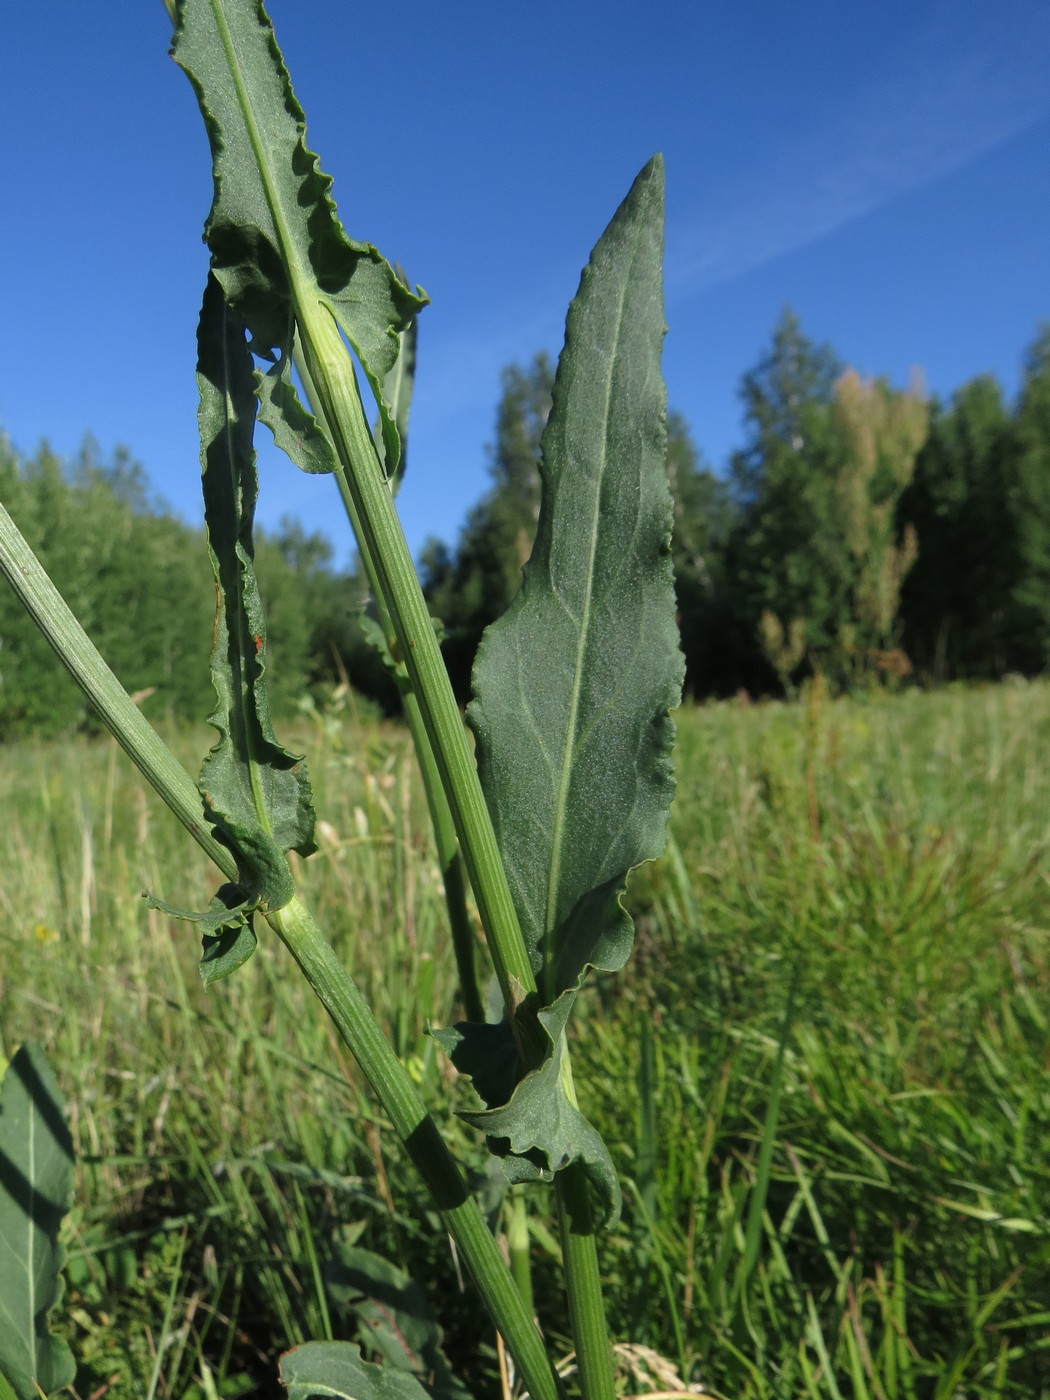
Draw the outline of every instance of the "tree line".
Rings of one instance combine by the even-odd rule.
[[[688,690],[697,697],[781,693],[817,671],[839,688],[910,674],[929,682],[1041,672],[1050,657],[1050,326],[1040,331],[1027,353],[1021,391],[1012,405],[991,375],[972,379],[945,402],[926,396],[918,382],[904,389],[858,375],[829,347],[809,340],[790,309],[779,318],[766,354],[740,381],[746,439],[722,476],[704,462],[681,415],[669,414],[667,468],[674,504],[673,553]],[[470,513],[455,549],[432,541],[421,558],[427,592],[448,631],[447,654],[460,693],[468,690],[470,660],[484,626],[504,609],[517,587],[537,517],[539,439],[549,406],[553,371],[542,354],[528,366],[505,370],[491,461],[492,487]]]
[[[806,675],[819,672],[838,688],[913,675],[926,683],[1040,672],[1050,658],[1050,327],[1042,328],[1027,351],[1020,393],[1011,404],[993,376],[976,377],[944,401],[850,370],[830,347],[808,340],[792,312],[784,311],[763,357],[740,381],[746,439],[721,475],[704,461],[681,414],[668,414],[667,470],[675,511],[671,544],[688,689],[696,697],[790,692]],[[106,464],[89,441],[73,463],[63,463],[46,446],[27,459],[0,439],[0,497],[124,684],[155,717],[204,719],[211,704],[208,658],[215,593],[200,529],[187,524],[151,494],[145,472],[121,450]],[[490,459],[491,487],[469,513],[456,545],[429,541],[419,562],[431,608],[445,626],[444,650],[458,695],[467,697],[472,660],[481,632],[511,601],[530,551],[540,505],[540,438],[550,404],[554,366],[544,354],[504,371]],[[358,576],[334,569],[328,541],[286,519],[276,532],[258,534],[256,567],[268,612],[273,696],[278,712],[347,682],[386,709],[396,707],[396,689],[361,628],[368,595]],[[79,696],[7,588],[0,590],[0,737],[92,724]]]
[[[204,720],[213,705],[209,661],[216,595],[202,528],[188,525],[151,493],[145,471],[120,449],[107,464],[89,440],[74,461],[66,464],[45,446],[26,459],[0,438],[0,498],[114,671],[152,719]],[[276,711],[288,713],[309,693],[339,685],[351,665],[367,689],[383,695],[386,675],[361,636],[354,612],[365,601],[354,578],[333,570],[330,542],[288,518],[276,532],[256,532],[256,565],[268,620],[271,696]],[[0,586],[0,739],[95,725],[92,714],[7,585]]]

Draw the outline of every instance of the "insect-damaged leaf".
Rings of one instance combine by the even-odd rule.
[[[307,439],[316,437],[316,423],[301,432],[305,410],[289,408],[296,398],[290,375],[294,318],[304,299],[327,308],[356,353],[379,404],[388,473],[396,469],[399,454],[397,429],[382,386],[399,353],[398,339],[426,299],[408,290],[373,246],[351,240],[340,225],[330,191],[331,181],[306,145],[304,116],[293,91],[269,22],[260,0],[183,0],[172,53],[194,86],[212,145],[215,186],[214,201],[205,231],[216,276],[248,326],[258,353],[275,355],[274,383],[264,387],[266,422],[292,412],[298,421],[289,431]],[[323,470],[324,452],[306,451],[306,470]]]
[[[600,1163],[566,1127],[576,1112],[551,1064],[557,1057],[560,1032],[587,965],[615,971],[629,956],[634,926],[619,900],[630,869],[661,852],[673,789],[671,708],[679,701],[683,667],[677,643],[670,541],[672,509],[665,468],[665,392],[658,365],[664,328],[661,291],[663,168],[656,157],[644,168],[593,253],[570,311],[541,453],[542,504],[534,548],[515,601],[483,637],[474,671],[475,698],[467,714],[477,736],[479,770],[524,934],[537,976],[549,1049],[547,1066],[533,1072],[545,1092],[520,1084],[500,1114],[499,1132],[524,1159],[545,1159],[550,1169],[564,1165],[565,1152],[581,1158],[607,1202],[615,1193],[606,1159]],[[466,1037],[456,1055],[461,1069],[476,1074],[484,1051],[471,1055],[471,1028],[459,1028]]]
[[[63,1389],[73,1381],[76,1369],[69,1346],[48,1332],[47,1315],[60,1296],[62,1252],[58,1242],[59,1225],[68,1208],[72,1190],[73,1148],[54,1075],[39,1045],[28,1041],[13,1057],[0,1084],[0,1375],[18,1400],[37,1400],[38,1395]]]
[[[251,911],[280,909],[295,892],[285,853],[292,849],[305,856],[314,851],[312,793],[302,759],[282,748],[273,733],[265,687],[265,620],[253,563],[252,529],[258,482],[252,440],[255,415],[252,363],[242,320],[227,304],[217,280],[209,276],[198,329],[199,420],[206,524],[218,595],[212,661],[216,706],[210,718],[220,737],[202,765],[200,784],[207,816],[236,857],[240,876],[238,885],[223,886],[208,912],[182,915],[202,925],[204,948],[201,970],[206,983],[228,974],[246,960],[255,947]]]

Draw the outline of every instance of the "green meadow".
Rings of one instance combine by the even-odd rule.
[[[1050,1396],[1050,685],[1008,681],[995,687],[832,700],[812,686],[796,704],[716,704],[679,713],[678,790],[668,851],[630,884],[639,937],[629,969],[590,985],[573,1034],[585,1109],[609,1144],[626,1187],[623,1217],[601,1240],[619,1382],[624,1395],[710,1394],[732,1400],[935,1400]],[[217,883],[207,862],[108,739],[9,744],[0,751],[5,838],[0,849],[0,1036],[8,1056],[26,1036],[42,1040],[65,1092],[79,1161],[75,1205],[67,1222],[66,1294],[57,1323],[77,1353],[80,1398],[277,1396],[276,1356],[306,1338],[358,1336],[368,1321],[330,1271],[334,1245],[357,1242],[397,1262],[428,1289],[456,1373],[477,1397],[500,1394],[500,1359],[483,1313],[392,1131],[286,952],[263,928],[258,954],[230,979],[202,989],[194,931],[146,905],[141,892],[204,909]],[[345,693],[324,713],[305,714],[284,737],[307,751],[321,819],[319,853],[295,866],[302,889],[466,1164],[489,1174],[484,1146],[450,1112],[473,1102],[426,1031],[460,1015],[439,874],[407,734],[357,713]],[[554,1222],[527,1190],[536,1309],[556,1348],[566,1332]],[[211,739],[204,728],[165,735],[193,772]],[[501,1209],[500,1182],[481,1182],[493,1213]]]

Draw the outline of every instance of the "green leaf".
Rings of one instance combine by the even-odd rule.
[[[608,1150],[596,1129],[585,1119],[564,1084],[567,1051],[563,1032],[575,1000],[575,989],[565,992],[552,1007],[540,1011],[537,1016],[552,1049],[539,1068],[521,1078],[517,1048],[508,1023],[496,1025],[461,1024],[451,1029],[431,1031],[462,1074],[469,1076],[482,1100],[494,1107],[481,1111],[463,1111],[458,1116],[487,1135],[493,1152],[502,1159],[505,1176],[513,1183],[539,1180],[550,1182],[556,1172],[575,1160],[581,1161],[598,1196],[603,1220],[614,1221],[619,1217],[622,1201],[621,1190]]]
[[[29,1041],[12,1058],[0,1088],[0,1373],[18,1400],[37,1400],[39,1390],[49,1394],[72,1383],[77,1368],[67,1344],[48,1333],[47,1316],[60,1298],[62,1253],[58,1243],[59,1225],[71,1202],[74,1153],[57,1084],[41,1047]]]
[[[415,381],[418,339],[418,320],[414,318],[398,336],[399,346],[397,357],[392,367],[384,377],[383,398],[389,406],[400,441],[400,457],[392,472],[388,466],[382,432],[382,419],[373,431],[377,451],[394,493],[398,490],[405,473],[407,462],[407,446],[408,420]],[[396,271],[400,281],[405,281],[402,269],[397,266]]]
[[[399,354],[399,333],[405,330],[427,298],[408,289],[374,247],[349,239],[340,224],[331,195],[331,179],[319,169],[316,155],[306,146],[305,123],[263,6],[256,0],[182,0],[172,54],[194,86],[211,141],[215,183],[214,201],[205,231],[214,270],[230,302],[237,308],[253,336],[253,349],[264,355],[276,351],[280,409],[296,400],[290,376],[294,321],[306,303],[327,309],[357,355],[379,404],[388,474],[396,470],[399,454],[398,430],[382,387]]]
[[[305,856],[314,851],[311,789],[301,757],[285,750],[274,737],[265,688],[265,618],[254,569],[252,531],[257,484],[252,438],[255,414],[252,365],[241,318],[227,305],[218,282],[209,276],[198,332],[199,413],[206,523],[219,596],[211,667],[217,702],[210,719],[220,738],[203,763],[200,784],[208,817],[237,858],[241,888],[225,886],[207,915],[193,916],[208,935],[221,937],[221,949],[207,944],[202,972],[207,982],[230,971],[252,951],[254,934],[237,933],[232,941],[220,931],[244,928],[251,909],[281,909],[295,892],[285,853],[293,849]]]
[[[365,1249],[337,1244],[334,1257],[324,1268],[325,1286],[334,1306],[352,1313],[357,1321],[362,1342],[381,1355],[386,1364],[413,1374],[440,1400],[469,1400],[469,1393],[453,1373],[442,1350],[442,1331],[422,1289],[409,1275],[379,1255]]]
[[[229,975],[247,961],[255,951],[258,942],[250,916],[258,905],[258,898],[244,898],[240,885],[226,884],[215,895],[208,910],[195,913],[175,907],[149,894],[145,895],[148,905],[172,917],[197,924],[202,934],[202,954],[199,970],[205,986]]]
[[[311,1342],[286,1352],[279,1361],[279,1377],[288,1392],[288,1400],[323,1400],[326,1396],[337,1400],[431,1400],[430,1392],[409,1372],[388,1366],[379,1366],[363,1361],[358,1346],[343,1342]]]
[[[528,1156],[527,1144],[554,1168],[580,1156],[606,1202],[616,1197],[605,1166],[564,1133],[574,1107],[561,1075],[550,1070],[569,1008],[588,966],[613,971],[629,956],[634,927],[620,900],[630,869],[661,852],[673,790],[671,709],[679,702],[684,663],[678,650],[670,544],[672,509],[665,467],[665,394],[659,363],[664,326],[662,304],[663,168],[657,157],[643,169],[594,251],[568,315],[549,419],[542,438],[542,504],[534,548],[515,601],[483,637],[474,671],[475,698],[467,714],[475,733],[481,779],[544,1006],[563,1008],[547,1019],[547,1063],[536,1071],[546,1091],[518,1088],[500,1120],[516,1154]],[[479,1057],[470,1054],[468,1027],[457,1064],[476,1077]]]

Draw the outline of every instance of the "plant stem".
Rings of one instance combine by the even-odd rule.
[[[467,910],[465,869],[448,800],[417,696],[411,686],[401,686],[402,704],[417,756],[436,844],[465,1014],[467,1021],[481,1022],[486,1019],[477,979],[474,930]],[[365,539],[360,517],[345,469],[341,467],[335,474],[336,483],[356,540],[360,558],[391,654],[397,653],[397,637],[379,581],[374,561]],[[310,404],[331,438],[332,432],[309,370],[297,340],[294,359]]]
[[[473,1198],[469,1194],[461,1173],[407,1073],[375,1021],[361,993],[301,901],[297,897],[283,909],[267,916],[329,1013],[379,1099],[429,1189],[532,1396],[539,1400],[558,1400],[559,1387],[543,1343],[523,1299]]]
[[[528,1224],[528,1205],[523,1186],[517,1185],[510,1187],[505,1200],[506,1222],[506,1239],[512,1276],[530,1314],[535,1314],[531,1269],[531,1254]]]
[[[305,362],[346,478],[361,529],[361,538],[369,554],[420,709],[458,835],[506,1005],[511,1013],[536,988],[536,979],[520,929],[495,836],[461,718],[404,536],[368,430],[351,356],[328,310],[312,301],[304,288],[293,288]]]
[[[581,1164],[577,1160],[555,1174],[555,1182],[571,1330],[574,1339],[582,1393],[586,1400],[614,1400],[614,1375],[597,1258],[596,1240],[588,1184]]]
[[[164,802],[228,879],[237,880],[238,870],[232,851],[218,842],[205,820],[202,799],[195,783],[129,697],[48,576],[5,508],[0,504],[0,568],[67,671],[97,711],[104,724]]]
[[[433,829],[445,895],[465,1017],[469,1022],[485,1021],[485,1011],[478,982],[475,952],[475,933],[467,908],[467,885],[465,867],[439,771],[424,723],[417,696],[409,689],[402,697],[405,715],[414,743]]]

